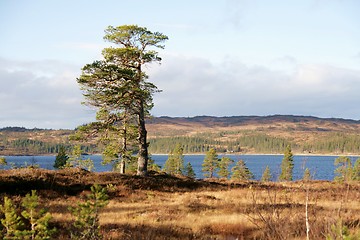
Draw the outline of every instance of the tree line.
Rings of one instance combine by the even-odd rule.
[[[213,134],[202,134],[192,136],[157,137],[149,139],[149,152],[154,154],[159,153],[165,154],[171,152],[177,144],[181,145],[185,154],[200,153],[204,154],[212,148],[216,148],[218,153],[231,152],[240,152],[245,153],[248,151],[259,153],[282,153],[283,149],[288,145],[292,146],[293,151],[307,153],[331,153],[342,154],[347,153],[360,154],[360,136],[353,134],[342,134],[338,133],[329,135],[316,141],[309,143],[295,143],[287,139],[283,138],[269,136],[261,133],[254,133],[235,138],[229,138],[226,142]],[[31,154],[35,155],[48,154],[57,154],[61,146],[64,145],[66,149],[70,151],[78,143],[63,143],[47,142],[30,139],[18,139],[10,141],[4,139],[0,147],[0,152],[5,150],[22,154]],[[112,153],[112,148],[117,147],[112,144],[103,143],[87,144],[85,142],[80,144],[83,153],[89,154],[98,153],[102,151],[109,154],[109,159],[113,160]],[[131,154],[136,153],[136,149],[134,147]],[[128,150],[130,150],[130,144],[128,144]]]
[[[29,139],[17,139],[15,140],[7,141],[3,142],[1,150],[10,150],[19,154],[39,155],[44,154],[55,154],[59,153],[61,147],[65,147],[65,149],[69,150],[73,148],[74,144],[69,143],[65,143],[46,142],[37,140]],[[84,143],[81,147],[83,153],[94,153],[98,152],[98,148],[95,144],[90,144],[84,145]]]
[[[231,178],[233,180],[250,180],[254,178],[253,174],[247,167],[245,161],[239,159],[231,169],[228,168],[236,161],[226,156],[219,158],[219,157],[215,148],[211,148],[205,154],[202,166],[202,171],[205,177],[210,178],[215,178],[217,177],[227,179]],[[181,145],[177,144],[174,150],[169,155],[162,170],[163,171],[171,175],[183,175],[189,177],[194,178],[195,174],[190,163],[184,166],[184,162],[183,149]],[[340,182],[360,181],[360,157],[353,164],[349,157],[341,156],[335,159],[334,164],[337,168],[335,170],[336,176],[334,180]],[[290,145],[286,146],[280,168],[280,174],[277,180],[280,181],[293,181],[294,156]],[[266,182],[274,180],[271,172],[269,166],[266,167],[260,180]],[[309,168],[305,168],[303,175],[303,180],[308,181],[312,179],[312,176]]]
[[[156,137],[149,140],[149,149],[151,153],[169,153],[178,144],[182,145],[184,149],[184,153],[206,153],[211,148],[216,148],[218,152],[240,152],[245,153],[249,151],[259,153],[280,153],[289,145],[292,147],[293,151],[307,153],[335,153],[340,154],[347,153],[360,154],[360,136],[353,134],[330,134],[325,137],[310,143],[308,142],[295,142],[289,139],[270,136],[266,134],[253,132],[239,137],[229,138],[226,140],[221,140],[221,138],[212,134],[201,134],[193,136]]]

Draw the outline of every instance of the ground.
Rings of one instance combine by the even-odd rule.
[[[306,239],[306,212],[310,228],[310,239],[323,239],[327,236],[337,237],[338,232],[347,228],[351,231],[347,235],[354,235],[360,232],[360,183],[344,184],[326,181],[292,182],[274,182],[264,183],[253,181],[236,182],[232,181],[215,179],[209,180],[193,180],[188,178],[171,176],[161,173],[152,172],[146,177],[119,174],[110,172],[104,173],[97,173],[76,169],[54,171],[50,170],[24,168],[11,170],[0,170],[0,205],[4,195],[10,196],[15,202],[19,202],[22,196],[34,189],[38,191],[42,204],[53,215],[52,225],[57,228],[56,239],[68,239],[72,226],[73,218],[68,208],[85,199],[91,186],[96,183],[108,187],[109,203],[100,214],[100,221],[102,236],[106,239]]]

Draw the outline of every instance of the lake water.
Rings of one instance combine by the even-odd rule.
[[[335,175],[334,174],[335,167],[334,162],[337,156],[304,156],[294,156],[294,167],[293,176],[294,180],[302,179],[305,168],[309,168],[313,179],[318,180],[333,180]],[[235,162],[241,159],[245,161],[246,165],[253,174],[256,180],[260,179],[267,165],[268,165],[273,176],[274,181],[277,179],[280,173],[280,165],[284,155],[225,155],[235,161]],[[13,163],[19,166],[34,164],[38,164],[41,168],[53,170],[53,165],[55,160],[55,156],[7,156],[6,159],[8,163]],[[196,178],[203,178],[203,175],[201,171],[204,155],[185,155],[184,159],[185,165],[190,162],[196,174]],[[102,158],[98,155],[89,155],[84,158],[91,158],[94,162],[96,172],[112,171],[111,165],[101,165]],[[157,165],[163,166],[169,155],[152,155],[152,158]],[[359,157],[349,157],[354,162]]]

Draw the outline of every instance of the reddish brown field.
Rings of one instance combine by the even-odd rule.
[[[111,173],[92,173],[76,169],[56,171],[33,169],[19,169],[17,170],[0,171],[0,203],[4,195],[10,196],[15,202],[19,202],[22,196],[34,189],[38,191],[42,204],[53,216],[52,223],[58,230],[54,238],[59,239],[69,239],[73,221],[73,217],[68,208],[83,200],[92,185],[96,183],[111,186],[108,193],[110,198],[109,204],[102,211],[100,217],[101,231],[104,239],[306,239],[306,212],[310,228],[309,239],[323,239],[327,236],[335,238],[340,230],[349,229],[348,235],[354,236],[360,232],[360,183],[342,184],[322,181],[274,183],[246,182],[237,182],[214,180],[194,181],[190,179],[173,177],[164,174],[152,173],[147,177],[141,177]]]

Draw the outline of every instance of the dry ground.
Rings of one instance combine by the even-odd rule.
[[[0,171],[0,200],[5,194],[12,197],[15,201],[32,189],[37,189],[43,204],[53,216],[52,224],[58,229],[56,239],[68,239],[73,219],[68,209],[69,206],[73,206],[87,194],[91,185],[95,183],[112,186],[109,190],[110,201],[100,215],[101,232],[105,239],[306,239],[306,200],[308,195],[308,217],[310,228],[310,239],[325,239],[326,235],[336,235],[336,231],[345,226],[349,228],[352,235],[360,231],[360,183],[344,184],[322,181],[275,183],[245,182],[235,182],[215,180],[195,181],[190,179],[173,177],[164,174],[152,173],[147,177],[141,177],[111,173],[92,173],[76,169],[68,170],[54,171],[35,169],[17,169],[19,170]],[[338,225],[342,227],[333,227]]]

